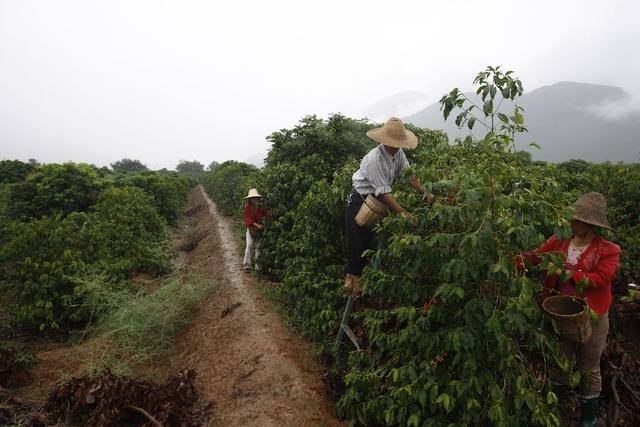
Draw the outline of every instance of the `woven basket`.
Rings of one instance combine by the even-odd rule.
[[[376,199],[373,195],[369,194],[363,202],[355,218],[356,223],[363,228],[371,229],[382,219],[388,214],[388,207],[383,203]]]
[[[578,297],[565,295],[557,295],[546,298],[542,305],[543,310],[557,322],[562,337],[571,341],[577,342],[582,344],[588,341],[592,334],[591,319],[590,311],[588,305],[584,299]]]

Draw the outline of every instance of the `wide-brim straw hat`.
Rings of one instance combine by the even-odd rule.
[[[589,224],[608,229],[612,229],[606,217],[606,199],[601,193],[595,192],[590,192],[579,197],[573,205],[574,211],[573,219]]]
[[[255,188],[251,188],[248,193],[248,195],[243,199],[256,198],[260,198],[262,197]]]
[[[366,134],[367,136],[377,142],[391,147],[402,148],[415,148],[418,143],[418,139],[414,133],[406,129],[405,128],[403,123],[399,118],[391,117],[384,126],[369,130]]]

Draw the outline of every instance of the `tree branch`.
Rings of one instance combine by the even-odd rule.
[[[131,409],[136,411],[143,415],[153,424],[157,427],[163,427],[163,424],[161,423],[145,410],[139,407],[131,405],[126,405],[125,408]]]

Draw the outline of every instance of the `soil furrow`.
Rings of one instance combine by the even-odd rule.
[[[197,187],[192,195],[193,204],[206,203],[210,209],[197,213],[197,228],[210,231],[187,256],[186,264],[220,283],[220,287],[203,302],[192,324],[177,338],[168,362],[174,369],[186,366],[196,368],[198,372],[198,384],[202,398],[213,400],[215,404],[214,415],[210,425],[276,426],[343,425],[335,417],[335,406],[325,398],[324,387],[320,378],[322,369],[313,358],[309,344],[295,336],[284,324],[273,303],[264,297],[256,287],[256,279],[242,270],[232,223],[218,214],[215,206],[201,188]]]

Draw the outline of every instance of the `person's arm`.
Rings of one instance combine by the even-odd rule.
[[[541,259],[536,255],[538,254],[552,252],[557,250],[558,242],[556,235],[552,235],[544,244],[530,253],[522,253],[514,257],[513,261],[517,268],[521,269],[525,269],[524,261],[526,261],[533,265],[538,265],[541,263]]]
[[[382,201],[394,212],[399,214],[406,213],[408,212],[395,200],[395,199],[390,193],[386,193],[381,196]]]
[[[417,191],[425,195],[425,198],[427,202],[431,203],[434,199],[434,195],[431,193],[423,186],[422,185],[420,181],[415,174],[412,174],[409,178],[409,183],[412,188],[413,188]]]

